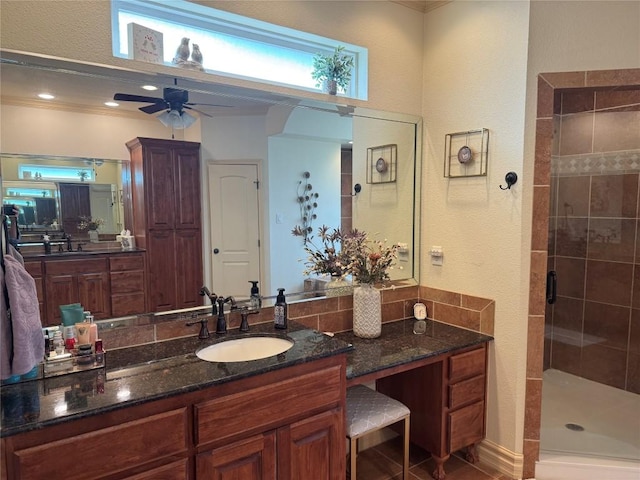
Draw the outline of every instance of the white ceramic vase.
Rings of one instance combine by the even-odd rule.
[[[375,338],[380,336],[381,332],[381,295],[380,291],[370,284],[361,284],[353,288],[353,331],[356,336],[363,338]]]
[[[99,235],[97,230],[88,230],[88,233],[89,239],[91,243],[95,243],[99,242]]]

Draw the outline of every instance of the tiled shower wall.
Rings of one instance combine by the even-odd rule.
[[[562,92],[561,109],[554,117],[554,154],[552,158],[548,268],[557,272],[557,302],[547,307],[544,367],[557,369],[618,388],[640,393],[640,234],[640,90],[603,91]]]

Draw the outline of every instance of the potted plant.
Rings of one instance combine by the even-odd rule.
[[[313,59],[313,68],[312,77],[316,82],[317,87],[324,86],[325,90],[332,95],[336,95],[338,86],[344,91],[349,84],[351,77],[351,72],[354,65],[354,60],[352,56],[344,53],[345,46],[337,46],[332,55],[316,54]]]

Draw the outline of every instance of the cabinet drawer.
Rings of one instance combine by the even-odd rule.
[[[214,441],[220,441],[237,434],[258,433],[285,423],[293,418],[323,407],[339,404],[341,397],[341,366],[335,366],[322,371],[314,372],[195,405],[196,427],[196,440],[198,444]]]
[[[77,459],[94,459],[96,452],[109,451],[109,458],[95,467],[100,469],[100,473],[105,476],[129,469],[164,456],[181,454],[186,456],[188,444],[187,435],[187,413],[185,407],[141,419],[33,447],[15,451],[12,458],[17,474],[17,478],[30,479],[43,478],[59,478],[63,477],[67,480],[83,480],[91,476],[91,469],[87,470],[87,464]]]
[[[453,412],[448,415],[449,425],[449,453],[452,453],[470,445],[482,439],[484,435],[484,402],[479,402]]]
[[[484,400],[485,386],[485,375],[480,376],[465,380],[449,386],[448,408],[455,409],[461,406],[475,401]]]
[[[189,478],[189,472],[188,461],[186,458],[179,461],[171,463],[167,465],[152,469],[142,473],[132,476],[126,477],[126,480],[184,480]]]
[[[467,378],[479,375],[484,375],[485,369],[485,351],[484,347],[479,349],[452,356],[449,360],[449,382],[454,383]]]
[[[27,272],[33,277],[38,277],[43,275],[42,261],[25,261],[24,266]]]
[[[146,311],[145,304],[145,297],[144,293],[135,293],[131,294],[121,294],[113,295],[111,299],[111,305],[112,315],[116,317],[137,314]]]
[[[112,272],[116,271],[139,270],[144,270],[144,261],[142,255],[126,255],[128,256],[112,257],[110,259],[110,269]]]
[[[135,292],[139,292],[143,291],[144,281],[144,271],[119,271],[111,273],[111,290],[112,294]]]
[[[45,268],[47,275],[56,275],[85,273],[104,272],[108,271],[107,258],[95,259],[83,258],[85,259],[68,260],[46,261]]]

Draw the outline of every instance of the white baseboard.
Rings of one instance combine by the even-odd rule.
[[[521,479],[523,475],[523,454],[513,452],[495,443],[485,439],[477,447],[480,461],[485,464],[494,468],[503,474],[508,476],[513,479]]]

